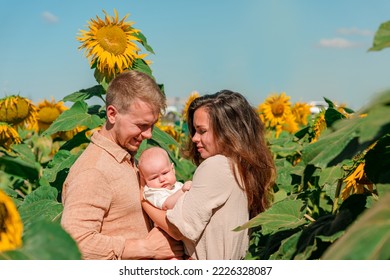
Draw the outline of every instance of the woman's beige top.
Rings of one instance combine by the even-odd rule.
[[[71,168],[63,187],[62,200],[64,207],[61,223],[63,227],[76,241],[84,259],[121,259],[126,239],[143,239],[148,235],[149,220],[143,212],[140,201],[140,191],[137,171],[132,163],[130,154],[115,143],[95,131],[89,145]]]
[[[194,175],[191,189],[180,198],[174,208],[167,211],[167,219],[176,226],[185,237],[183,241],[186,249],[186,253],[195,259],[208,260],[235,259],[240,259],[244,257],[248,246],[248,235],[247,230],[237,232],[232,230],[248,221],[249,215],[246,195],[236,181],[231,166],[229,159],[221,155],[217,155],[207,159],[200,164]]]

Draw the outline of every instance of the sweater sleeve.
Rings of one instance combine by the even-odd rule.
[[[170,222],[176,226],[185,237],[195,242],[199,239],[215,210],[223,205],[232,193],[232,184],[230,183],[234,178],[229,161],[225,156],[217,155],[207,159],[200,164],[193,177],[192,188],[180,198],[173,209],[167,211],[167,217]]]

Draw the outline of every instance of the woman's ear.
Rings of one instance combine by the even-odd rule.
[[[116,120],[116,117],[118,113],[118,111],[113,105],[109,105],[106,110],[107,120],[112,124],[114,124]]]

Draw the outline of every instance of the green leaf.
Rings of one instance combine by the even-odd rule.
[[[253,228],[259,226],[263,227],[262,228],[261,232],[265,235],[274,233],[281,230],[293,229],[298,227],[307,223],[307,221],[303,218],[303,214],[302,209],[305,203],[301,200],[283,200],[283,201],[276,203],[270,208],[264,212],[258,215],[243,225],[234,230],[242,230],[248,228]]]
[[[37,164],[34,153],[33,153],[31,148],[27,145],[25,144],[19,144],[17,145],[13,145],[12,148],[19,156],[22,160],[26,162],[30,165],[32,165],[32,166]]]
[[[276,159],[275,162],[277,172],[276,183],[279,188],[283,188],[288,193],[292,192],[293,187],[291,181],[292,183],[292,177],[291,175],[294,169],[294,165],[293,167],[289,162],[284,159]]]
[[[82,144],[86,143],[90,143],[90,139],[86,136],[87,129],[78,133],[65,143],[61,146],[60,150],[66,150],[70,151],[74,148],[78,147]]]
[[[61,203],[57,202],[57,191],[55,188],[46,186],[41,186],[34,191],[26,197],[25,201],[19,206],[18,210],[22,219],[25,231],[28,231],[30,227],[38,221],[43,220],[50,222],[59,222],[63,207]]]
[[[377,192],[378,190],[378,195],[381,197],[390,192],[390,184],[376,184]]]
[[[329,99],[325,97],[323,97],[326,103],[328,104],[329,108],[335,108],[336,107],[334,103]]]
[[[134,60],[131,69],[139,71],[145,73],[154,79],[151,68],[149,66],[143,59],[138,58]]]
[[[41,186],[26,196],[24,200],[22,205],[26,205],[32,203],[42,200],[51,200],[56,201],[58,193],[57,189],[54,188],[49,186]]]
[[[52,124],[46,131],[44,131],[43,135],[51,135],[57,132],[62,131],[68,131],[73,129],[79,126],[85,126],[90,129],[95,128],[103,124],[104,120],[100,118],[96,115],[91,115],[87,113],[88,108],[86,103],[82,101],[77,101],[70,109],[63,112]]]
[[[153,54],[154,54],[154,52],[152,48],[147,42],[147,40],[143,33],[142,34],[139,30],[137,33],[133,33],[132,35],[140,40],[140,43],[144,46],[147,51]]]
[[[346,119],[335,122],[333,127],[327,129],[317,142],[305,146],[302,152],[304,162],[322,168],[335,165],[346,159],[350,159],[363,151],[370,145],[386,134],[390,133],[390,117],[389,110],[390,90],[381,95],[368,107],[363,112],[367,113],[367,117],[356,117],[352,119]]]
[[[77,92],[75,92],[64,97],[63,100],[64,102],[68,101],[72,102],[83,101],[89,99],[93,97],[98,97],[104,100],[103,96],[106,92],[103,86],[101,85],[96,85],[92,87],[87,89],[82,89]]]
[[[316,238],[320,239],[320,240],[325,242],[329,242],[333,243],[334,242],[341,237],[344,233],[344,231],[339,231],[334,234],[330,236],[320,235],[316,236]]]
[[[70,235],[63,230],[60,224],[52,223],[45,221],[38,221],[31,225],[30,229],[26,231],[23,237],[23,246],[17,250],[11,251],[0,252],[0,259],[7,260],[13,259],[14,260],[80,260],[81,256],[76,243],[70,236]]]
[[[9,156],[5,154],[0,156],[0,166],[3,171],[9,174],[11,174],[21,178],[26,179],[32,182],[36,181],[39,177],[41,166],[37,163],[32,163],[31,161],[22,159],[22,156],[14,157]]]
[[[303,161],[307,164],[312,164],[323,169],[328,166],[328,164],[346,149],[347,149],[348,153],[345,157],[352,157],[352,154],[356,153],[355,149],[349,152],[348,148],[353,149],[348,147],[348,144],[354,139],[358,137],[357,133],[358,124],[354,123],[348,123],[338,131],[327,135],[323,135],[318,141],[305,146],[302,152],[302,157]]]
[[[360,126],[360,131],[359,144],[364,143],[369,141],[371,143],[375,142],[378,139],[386,134],[390,133],[390,104],[386,104],[388,105],[374,107],[374,109],[369,111],[367,116],[361,119]],[[387,93],[390,95],[390,92]]]
[[[272,260],[288,260],[292,259],[296,251],[298,241],[300,236],[302,232],[298,230],[298,232],[283,240],[279,248],[275,253],[271,255],[269,259]]]
[[[52,160],[44,170],[43,176],[45,177],[48,182],[53,182],[57,179],[56,178],[60,171],[69,169],[80,155],[82,151],[78,151],[80,152],[76,154],[73,154],[66,150],[59,150],[55,155]]]
[[[286,142],[285,142],[281,145],[271,145],[270,148],[273,154],[277,155],[281,157],[286,157],[295,155],[300,151],[302,147],[296,142],[290,141]]]
[[[42,199],[37,201],[25,204],[20,205],[19,210],[20,215],[24,225],[24,229],[27,230],[29,229],[31,225],[35,224],[37,221],[42,220],[53,222],[59,222],[63,208],[62,204],[56,201],[47,199]]]
[[[379,200],[371,209],[367,210],[346,230],[344,235],[340,238],[332,245],[328,249],[323,255],[321,259],[330,260],[342,260],[346,259],[353,260],[390,260],[390,193]]]
[[[333,108],[328,108],[325,112],[325,119],[327,127],[331,127],[335,121],[347,118],[337,110]]]
[[[273,202],[276,203],[285,199],[288,197],[286,190],[285,191],[282,187],[282,189],[280,189],[276,192],[274,194],[273,198]]]
[[[385,48],[390,47],[390,21],[388,21],[383,23],[382,23],[376,33],[374,38],[373,45],[369,50],[370,51],[379,51]]]
[[[304,251],[300,252],[299,253],[295,255],[294,260],[309,260],[313,253],[314,252],[318,249],[315,239],[314,244],[307,246]]]
[[[318,186],[324,186],[325,184],[332,185],[336,182],[341,178],[343,177],[344,173],[341,166],[340,165],[336,165],[336,166],[325,168],[322,170],[321,171],[318,184],[320,185]]]

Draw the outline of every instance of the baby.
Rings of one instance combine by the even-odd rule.
[[[191,181],[184,182],[184,184],[176,180],[175,173],[174,164],[170,162],[168,154],[165,150],[159,147],[153,147],[147,149],[141,153],[138,163],[138,167],[145,184],[143,196],[149,202],[156,207],[163,210],[172,209],[179,197],[191,188]]]

